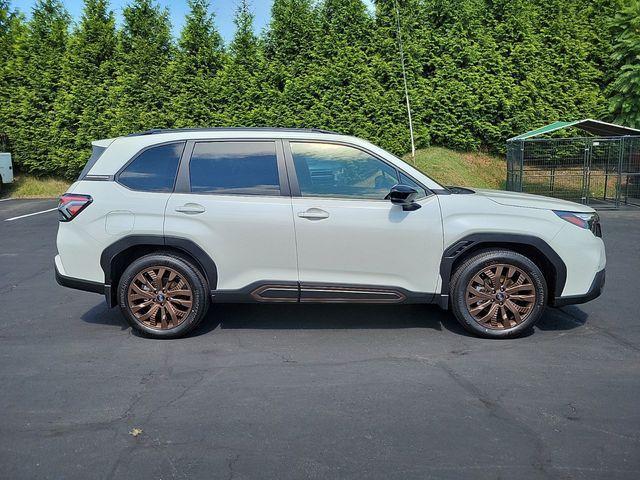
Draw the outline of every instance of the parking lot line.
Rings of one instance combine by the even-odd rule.
[[[10,218],[3,220],[6,221],[12,221],[32,216],[50,212],[51,212],[58,209],[57,208],[58,207],[53,208],[37,212],[27,214]]]

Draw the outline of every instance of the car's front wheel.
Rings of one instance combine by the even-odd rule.
[[[130,325],[143,334],[156,338],[177,338],[185,335],[197,326],[205,315],[209,304],[209,297],[204,277],[194,265],[184,258],[167,253],[145,255],[133,262],[124,272],[119,282],[118,297],[120,309]]]
[[[547,289],[545,279],[541,271],[535,263],[523,255],[509,250],[496,249],[479,252],[462,263],[455,271],[450,284],[452,311],[463,327],[472,333],[488,338],[507,338],[517,336],[532,327],[539,319],[543,312],[546,301]]]

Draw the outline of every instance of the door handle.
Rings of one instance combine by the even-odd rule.
[[[198,204],[192,203],[188,203],[182,206],[175,207],[175,211],[178,212],[188,214],[198,214],[203,213],[207,210],[203,206]]]
[[[307,219],[312,220],[320,220],[325,219],[330,217],[329,213],[321,209],[317,208],[311,208],[303,212],[297,213],[298,217]]]

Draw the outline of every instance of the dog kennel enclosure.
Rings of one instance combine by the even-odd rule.
[[[507,140],[507,190],[544,195],[573,201],[601,208],[616,208],[623,204],[640,205],[640,130],[590,119],[569,122],[558,121]],[[577,136],[563,137],[558,134],[563,130],[575,131]]]

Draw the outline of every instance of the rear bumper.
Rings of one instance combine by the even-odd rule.
[[[56,282],[60,285],[64,287],[85,291],[94,293],[105,294],[105,285],[101,283],[89,281],[81,279],[66,276],[61,274],[58,269],[56,264],[55,270],[55,274]]]
[[[558,307],[575,304],[580,304],[588,302],[596,298],[601,295],[605,282],[605,271],[604,269],[597,272],[587,293],[580,295],[575,295],[556,298],[553,302],[553,306]]]

